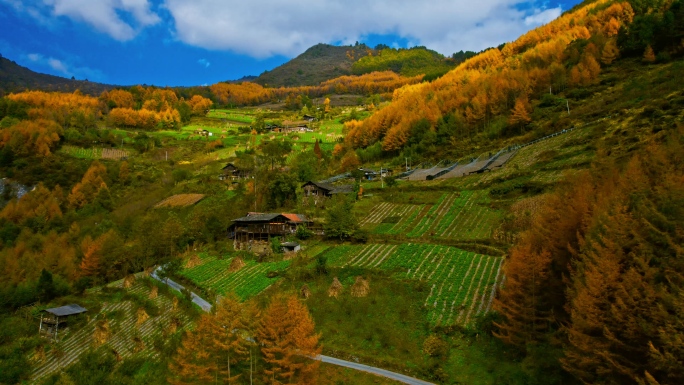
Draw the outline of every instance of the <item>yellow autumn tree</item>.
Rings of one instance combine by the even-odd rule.
[[[656,59],[654,52],[650,44],[648,44],[644,52],[642,60],[646,63],[654,63]]]
[[[107,186],[103,178],[106,175],[107,171],[106,167],[98,161],[94,161],[86,172],[81,181],[74,186],[68,197],[68,201],[71,207],[80,208],[93,201],[100,191],[107,188]]]
[[[319,361],[310,359],[320,354],[321,349],[318,345],[319,336],[314,332],[314,322],[305,305],[294,296],[274,298],[263,314],[257,330],[257,339],[260,346],[264,365],[263,375],[266,383],[272,383],[276,381],[280,383],[308,385],[316,383]]]

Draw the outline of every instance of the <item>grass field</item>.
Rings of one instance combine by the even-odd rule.
[[[180,274],[189,279],[199,286],[215,290],[219,294],[224,295],[230,292],[234,293],[243,300],[250,298],[260,293],[280,278],[268,278],[267,273],[273,271],[279,272],[285,270],[291,262],[287,261],[260,263],[250,260],[245,261],[246,266],[236,272],[230,272],[229,267],[233,258],[220,258],[201,254],[200,258],[202,262],[201,265],[181,271]]]

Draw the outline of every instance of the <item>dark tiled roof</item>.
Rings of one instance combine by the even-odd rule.
[[[233,220],[233,222],[266,222],[271,221],[276,218],[282,216],[291,221],[296,222],[306,222],[307,220],[306,216],[302,214],[276,213],[251,213],[244,217],[238,218]]]
[[[349,184],[348,185],[344,185],[336,186],[334,188],[331,192],[331,194],[338,194],[342,193],[344,194],[353,192],[353,185]]]
[[[65,316],[79,314],[87,311],[88,310],[76,304],[71,304],[60,307],[43,310],[56,316]]]

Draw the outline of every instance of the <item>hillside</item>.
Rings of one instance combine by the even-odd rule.
[[[373,52],[373,55],[367,55],[354,62],[352,66],[352,72],[358,75],[375,71],[385,71],[390,70],[401,75],[406,76],[426,75],[427,80],[440,76],[447,72],[455,66],[455,61],[446,58],[437,52],[423,47],[414,47],[409,49],[402,49],[386,48],[379,50]]]
[[[15,62],[0,56],[0,96],[12,92],[20,92],[28,89],[33,90],[71,92],[79,89],[82,93],[97,96],[103,91],[115,88],[115,86],[92,82],[85,80],[73,80],[57,76],[39,73],[33,71],[25,67],[19,65]]]
[[[364,45],[356,46],[336,46],[325,44],[318,44],[309,48],[302,54],[282,65],[261,74],[253,81],[259,84],[270,87],[312,86],[337,77],[351,74],[351,66],[355,58],[365,55],[368,48]]]
[[[580,4],[554,21],[504,45],[481,52],[430,83],[389,72],[343,76],[314,86],[274,89],[251,83],[213,85],[204,90],[225,109],[198,95],[182,98],[178,90],[137,87],[109,92],[97,98],[76,93],[22,92],[0,98],[0,178],[34,188],[19,199],[7,188],[0,198],[8,203],[0,211],[0,384],[242,384],[292,383],[369,385],[386,383],[379,377],[307,359],[318,354],[407,375],[435,384],[577,385],[582,384],[672,385],[684,383],[682,344],[684,337],[684,89],[680,78],[684,70],[684,1],[662,4],[654,0],[595,0]],[[50,340],[37,334],[41,310],[72,303],[88,308]],[[366,51],[357,63],[399,69],[410,55],[428,50],[383,50],[387,55]],[[369,97],[364,106],[335,106],[334,100],[310,99],[337,90],[364,95],[385,94],[384,100]],[[291,110],[270,108],[260,102],[285,98]],[[211,303],[211,314],[191,303]],[[427,60],[415,68],[431,68]]]

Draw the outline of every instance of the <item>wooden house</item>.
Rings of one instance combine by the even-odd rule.
[[[60,307],[45,309],[41,315],[39,330],[39,334],[57,340],[58,332],[65,329],[68,323],[69,318],[83,313],[88,310],[76,304],[71,304]]]
[[[298,227],[304,225],[310,226],[314,223],[303,214],[283,213],[248,213],[248,215],[240,218],[234,219],[232,224],[229,228],[229,237],[238,242],[245,242],[253,240],[266,240],[275,237],[280,237],[296,233]]]
[[[330,197],[337,194],[347,194],[353,192],[353,185],[343,185],[335,186],[323,183],[311,181],[309,181],[303,185],[302,184],[302,188],[306,197]]]
[[[219,176],[219,180],[235,180],[249,177],[249,171],[240,168],[236,166],[232,163],[228,163],[227,165],[223,167]]]

